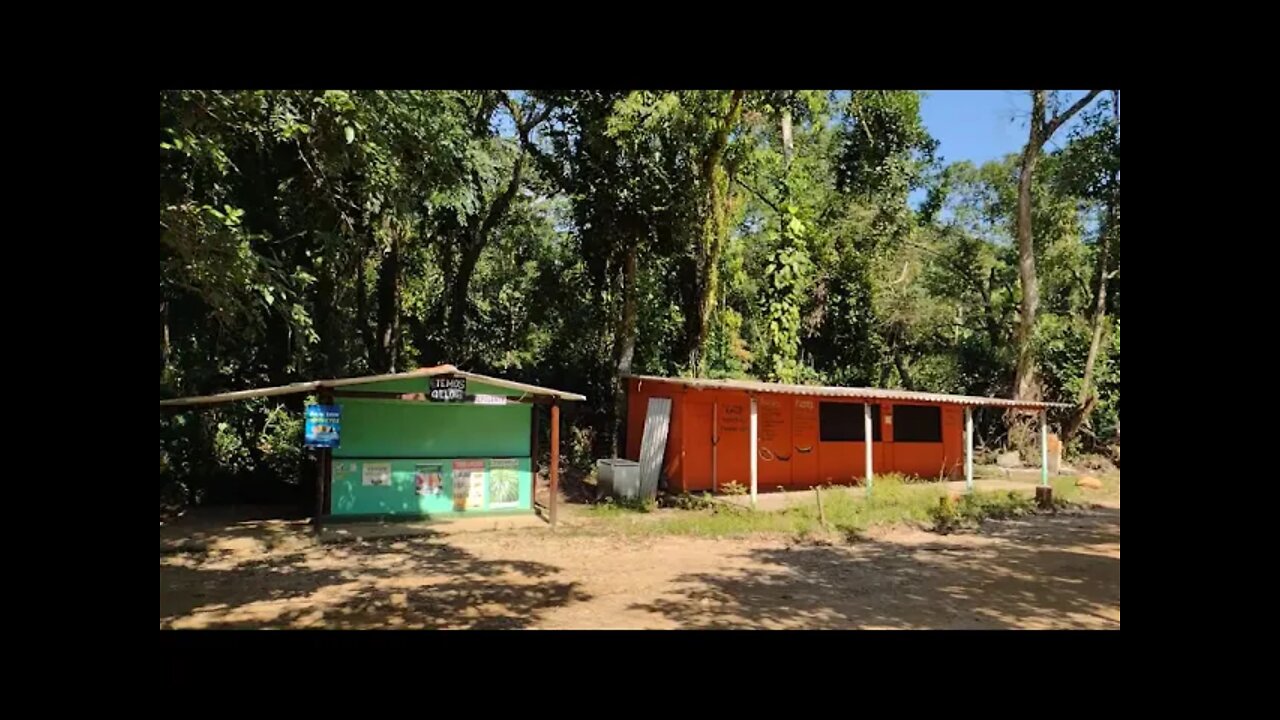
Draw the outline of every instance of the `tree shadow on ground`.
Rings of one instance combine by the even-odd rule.
[[[1120,575],[1119,544],[1119,510],[1100,509],[1085,515],[1035,519],[1024,522],[989,523],[977,537],[942,537],[911,543],[862,540],[850,545],[804,545],[746,550],[747,567],[731,571],[689,574],[676,579],[677,592],[632,608],[660,614],[688,628],[726,629],[741,628],[811,629],[862,628],[1119,628]]]
[[[559,569],[544,563],[482,560],[443,541],[438,534],[407,539],[388,539],[340,545],[319,545],[295,552],[248,556],[222,552],[162,558],[160,573],[160,615],[162,628],[329,628],[336,629],[439,628],[497,629],[530,627],[545,610],[589,599],[575,583],[549,580]]]
[[[195,508],[178,518],[162,523],[160,530],[160,553],[208,549],[243,549],[251,547],[268,548],[283,544],[307,532],[310,519],[293,508],[269,506],[225,506]]]

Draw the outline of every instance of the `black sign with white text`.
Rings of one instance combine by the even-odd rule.
[[[446,376],[430,377],[430,399],[435,402],[461,402],[465,400],[467,383],[466,378]]]

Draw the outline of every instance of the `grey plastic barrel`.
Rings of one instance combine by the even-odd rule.
[[[638,462],[622,459],[604,459],[597,461],[598,488],[601,495],[624,501],[635,501],[641,498],[652,499],[656,497],[656,487],[650,490],[648,494],[644,492],[647,488],[641,487],[640,467]]]

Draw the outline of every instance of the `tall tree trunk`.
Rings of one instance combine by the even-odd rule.
[[[166,300],[161,300],[159,310],[160,363],[159,368],[159,374],[160,380],[162,383],[170,352],[169,309],[169,302]]]
[[[1107,259],[1109,255],[1111,228],[1112,221],[1109,216],[1106,227],[1101,235],[1097,249],[1098,256],[1095,282],[1094,305],[1091,317],[1092,334],[1080,388],[1077,398],[1077,404],[1083,406],[1084,402],[1092,393],[1093,376],[1104,330],[1107,284],[1109,273]],[[1107,215],[1111,215],[1110,208]]]
[[[697,307],[696,335],[693,339],[690,357],[695,375],[701,376],[703,367],[703,351],[708,333],[710,317],[715,307],[718,288],[718,261],[726,232],[727,183],[722,165],[723,155],[728,143],[728,137],[739,116],[745,91],[735,89],[731,95],[729,108],[721,119],[704,156],[701,169],[703,179],[708,184],[702,238],[701,256],[699,260],[699,299]]]
[[[470,359],[467,355],[471,346],[466,334],[465,318],[469,293],[469,285],[479,258],[500,222],[504,219],[521,185],[523,168],[526,158],[525,146],[528,142],[529,127],[524,125],[521,117],[515,116],[521,137],[521,150],[514,163],[511,176],[507,186],[499,196],[495,198],[484,217],[473,216],[463,234],[461,255],[453,281],[446,347],[450,348],[450,358],[446,361],[455,364],[467,363]]]
[[[894,351],[894,364],[905,390],[914,390],[914,384],[912,380],[906,360],[901,350]]]
[[[616,374],[614,388],[616,392],[614,410],[614,457],[622,457],[625,451],[625,437],[624,433],[626,413],[625,375],[631,374],[636,340],[637,293],[636,284],[637,243],[627,246],[625,252],[622,277],[623,283],[623,305],[616,345]]]
[[[1039,296],[1032,230],[1032,189],[1033,173],[1044,141],[1041,136],[1045,107],[1045,90],[1032,91],[1033,107],[1028,141],[1024,149],[1020,165],[1016,226],[1016,237],[1019,255],[1019,270],[1022,292],[1017,340],[1017,359],[1014,391],[1016,399],[1036,399],[1036,394],[1032,346],[1036,313],[1038,309]]]
[[[793,153],[792,118],[790,107],[784,106],[781,112],[781,131],[784,160],[784,166],[786,170],[790,169]]]
[[[1032,198],[1033,174],[1044,143],[1068,120],[1087,105],[1100,91],[1094,89],[1066,110],[1046,120],[1047,94],[1045,90],[1032,90],[1032,109],[1028,142],[1024,149],[1020,166],[1016,231],[1019,255],[1019,272],[1023,291],[1017,341],[1018,353],[1014,387],[1016,399],[1038,400],[1039,389],[1036,383],[1033,349],[1035,319],[1039,302],[1039,292],[1034,251],[1032,225]]]
[[[373,356],[376,360],[374,372],[395,372],[398,358],[400,315],[399,311],[401,250],[400,235],[390,218],[383,224],[389,236],[387,249],[383,253],[377,284],[376,350]]]
[[[1114,167],[1109,173],[1106,206],[1106,216],[1096,251],[1094,283],[1094,301],[1091,316],[1091,339],[1079,391],[1076,400],[1077,406],[1064,431],[1064,443],[1086,423],[1096,403],[1093,385],[1096,364],[1100,351],[1105,326],[1107,286],[1110,275],[1110,244],[1116,228],[1116,206],[1119,201],[1118,192],[1118,168]],[[1115,105],[1114,109],[1117,126],[1119,122],[1119,91],[1114,91]]]
[[[452,350],[448,334],[449,311],[451,298],[450,285],[454,276],[455,248],[459,242],[451,233],[437,240],[436,246],[441,277],[443,286],[439,296],[434,304],[424,330],[426,336],[420,361],[423,366],[433,366],[450,362],[449,354]]]
[[[983,301],[983,313],[988,335],[993,348],[998,348],[1005,344],[1006,338],[999,314],[993,302],[996,290],[997,280],[996,271],[994,266],[989,273],[985,287],[980,284],[978,285]]]
[[[465,356],[470,346],[467,335],[466,324],[466,313],[469,295],[469,286],[484,245],[480,239],[470,238],[464,244],[452,281],[446,344],[449,349],[449,357],[444,361],[455,364],[464,364],[469,360]]]
[[[355,323],[364,342],[364,354],[372,366],[376,345],[375,333],[368,317],[368,299],[366,287],[366,257],[362,248],[356,266],[356,314]]]
[[[315,329],[320,339],[319,346],[322,357],[321,374],[328,378],[337,377],[343,373],[341,369],[345,364],[340,361],[342,343],[335,316],[335,309],[340,301],[336,296],[338,289],[332,267],[327,261],[324,267],[311,270],[319,277],[316,288],[315,321]]]
[[[1091,394],[1094,370],[1100,349],[1105,321],[1107,285],[1109,278],[1110,244],[1116,229],[1116,215],[1118,200],[1118,166],[1113,166],[1109,174],[1105,224],[1098,243],[1095,277],[1095,292],[1093,313],[1091,318],[1092,334],[1089,351],[1087,357],[1080,392],[1076,402],[1083,406],[1086,398]],[[1114,113],[1118,132],[1119,120],[1119,90],[1114,92]]]
[[[784,104],[781,113],[780,121],[782,146],[784,159],[782,205],[784,209],[790,203],[791,197],[790,171],[793,153],[792,115],[789,106]],[[780,233],[779,238],[787,238],[787,226],[789,217],[786,212],[779,213]]]

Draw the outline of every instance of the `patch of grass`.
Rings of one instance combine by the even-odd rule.
[[[1055,501],[1061,499],[1070,503],[1086,503],[1092,501],[1107,499],[1118,499],[1120,495],[1120,478],[1118,473],[1090,475],[1099,479],[1104,487],[1098,490],[1077,487],[1076,482],[1080,476],[1064,476],[1051,478]]]
[[[685,535],[703,537],[730,537],[757,534],[785,534],[803,532],[809,524],[783,512],[762,513],[746,509],[739,511],[717,508],[709,511],[692,511],[675,513],[642,525],[633,525],[632,528],[644,534],[659,535]]]
[[[709,492],[697,495],[685,493],[674,495],[664,495],[659,498],[659,506],[686,510],[708,510],[714,507],[714,503]]]
[[[584,514],[589,517],[606,518],[615,518],[638,513],[651,513],[657,509],[657,502],[650,500],[619,500],[612,498],[606,498],[600,502],[589,506],[584,510]]]
[[[888,475],[876,478],[871,498],[866,498],[864,488],[828,487],[823,489],[823,505],[826,527],[821,522],[814,495],[781,511],[765,512],[710,498],[687,499],[673,503],[677,507],[690,509],[664,510],[643,520],[622,507],[602,505],[589,509],[588,514],[603,521],[599,529],[646,535],[686,535],[704,537],[732,537],[758,534],[808,536],[819,536],[834,532],[853,538],[871,526],[887,524],[925,524],[930,520],[929,511],[946,492],[943,486],[909,486],[904,477]]]
[[[1008,519],[1034,513],[1036,509],[1033,498],[1017,491],[1005,492],[977,492],[963,495],[956,499],[944,495],[929,512],[934,531],[945,534],[959,530],[976,528],[988,519]]]
[[[679,535],[702,537],[738,537],[752,535],[787,535],[803,539],[841,536],[852,542],[873,526],[910,525],[945,533],[976,527],[986,520],[1013,518],[1037,512],[1031,490],[985,491],[952,496],[944,484],[921,484],[913,479],[895,475],[876,476],[869,498],[864,487],[826,487],[822,488],[824,525],[819,514],[815,494],[797,494],[790,499],[790,506],[780,511],[760,511],[706,495],[682,495],[665,499],[661,509],[604,503],[588,509],[585,514],[601,521],[580,528],[585,533],[612,532],[646,536]],[[1100,495],[1107,491],[1088,491],[1074,487],[1075,478],[1055,478],[1055,510],[1065,510],[1092,495]],[[1118,496],[1118,477],[1111,480]]]

